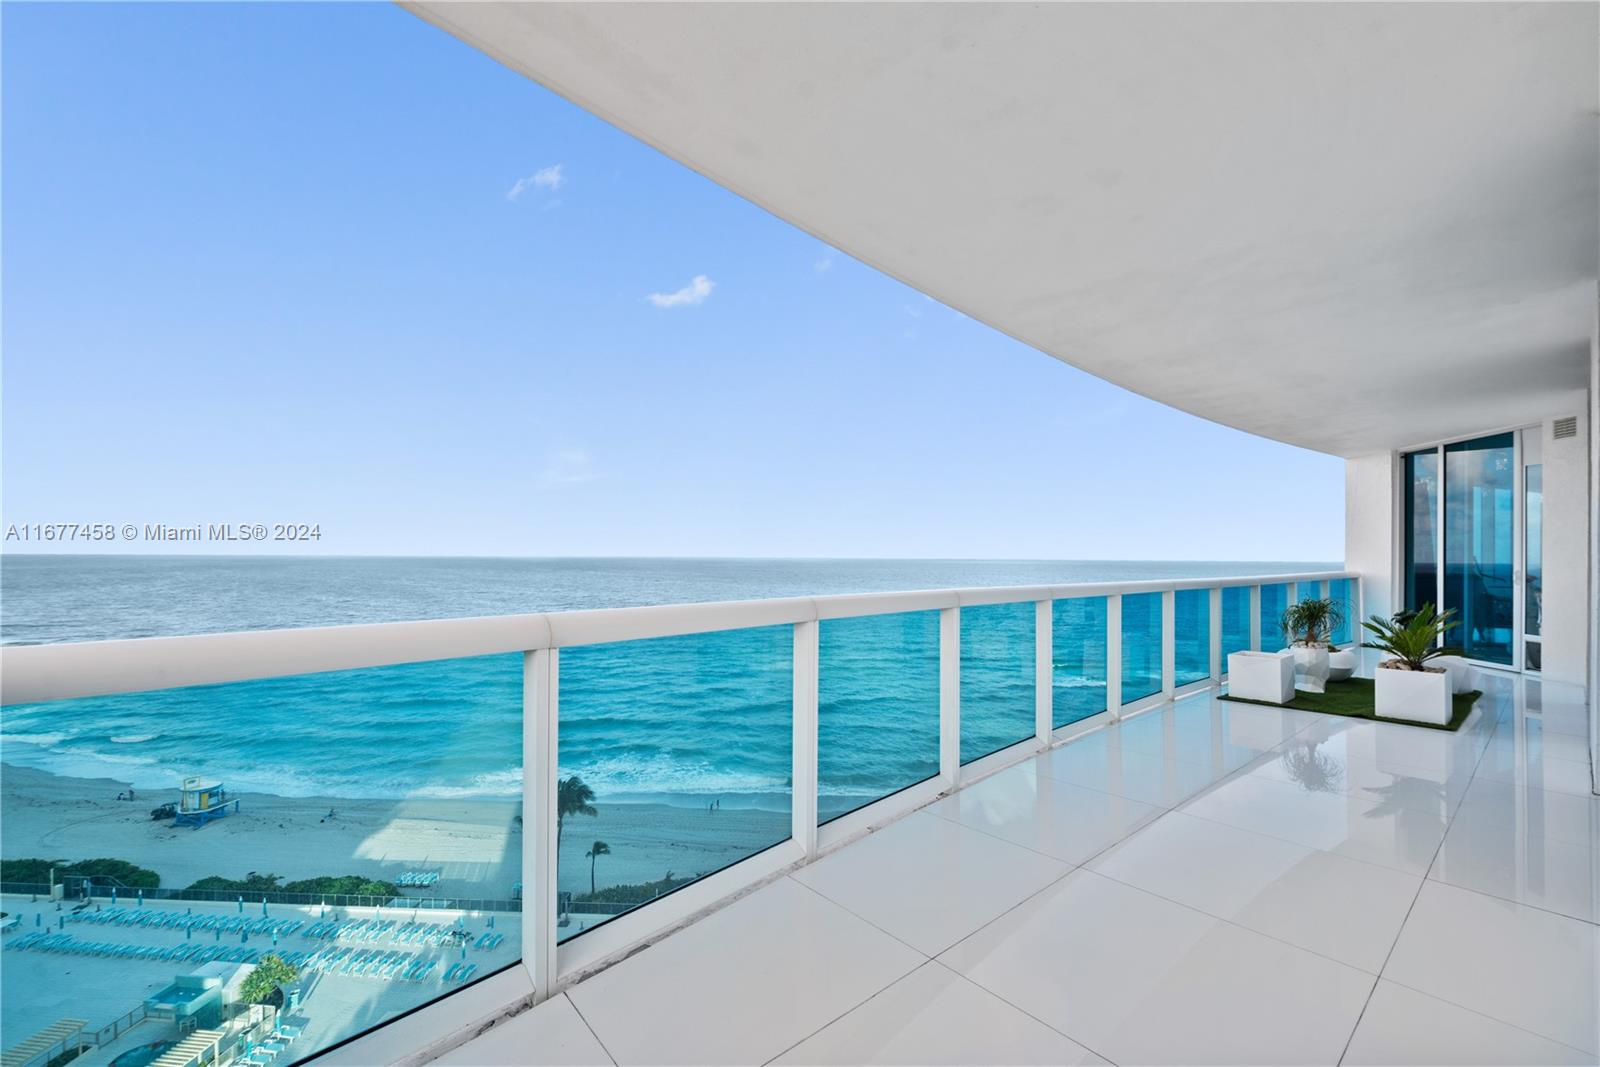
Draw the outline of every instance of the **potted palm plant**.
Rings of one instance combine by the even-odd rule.
[[[1295,657],[1301,687],[1313,692],[1324,692],[1329,673],[1330,636],[1343,620],[1342,607],[1332,599],[1306,599],[1290,605],[1281,618],[1281,624]]]
[[[1441,645],[1444,635],[1460,624],[1454,618],[1454,608],[1437,613],[1433,604],[1429,603],[1404,617],[1385,618],[1375,615],[1361,625],[1374,637],[1362,645],[1385,654],[1374,675],[1375,713],[1381,718],[1446,725],[1453,716],[1451,677],[1445,667],[1427,662],[1439,656],[1459,655],[1461,650]]]

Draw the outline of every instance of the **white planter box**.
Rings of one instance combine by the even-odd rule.
[[[1451,675],[1444,671],[1410,671],[1379,666],[1374,672],[1375,692],[1375,711],[1378,718],[1443,725],[1450,721],[1453,712]]]
[[[1228,658],[1229,694],[1241,699],[1283,704],[1293,699],[1295,692],[1295,659],[1293,653],[1286,650],[1281,652],[1259,652],[1247,651],[1230,653]]]
[[[1330,673],[1329,654],[1325,646],[1309,646],[1295,645],[1291,649],[1296,665],[1296,687],[1310,692],[1323,693]]]
[[[1472,692],[1476,687],[1476,671],[1464,658],[1456,656],[1440,656],[1430,660],[1430,664],[1444,667],[1451,677],[1452,691],[1457,695]]]
[[[1329,654],[1329,669],[1328,680],[1332,682],[1344,681],[1354,676],[1356,670],[1359,664],[1359,658],[1354,648],[1347,648]]]

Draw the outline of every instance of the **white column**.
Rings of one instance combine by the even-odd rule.
[[[1042,749],[1049,746],[1053,730],[1053,602],[1047,599],[1035,602],[1035,685],[1036,739]]]
[[[524,964],[530,973],[538,1001],[551,997],[557,977],[557,818],[559,652],[553,648],[524,653],[523,793],[522,922],[522,948]]]
[[[960,723],[960,608],[941,608],[940,619],[940,778],[944,788],[954,788],[959,775],[961,734]]]
[[[792,741],[791,836],[803,848],[808,859],[814,857],[817,851],[819,622],[805,621],[794,625]]]
[[[1106,596],[1106,693],[1107,709],[1113,720],[1120,718],[1121,696],[1121,597],[1119,593]]]
[[[1161,593],[1161,685],[1164,698],[1171,699],[1176,687],[1175,678],[1175,591],[1169,589]]]
[[[1218,587],[1209,590],[1208,622],[1209,652],[1209,674],[1213,683],[1220,682],[1225,667],[1222,657],[1222,589]]]

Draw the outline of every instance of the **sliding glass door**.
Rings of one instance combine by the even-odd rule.
[[[1403,602],[1408,611],[1427,603],[1453,610],[1459,625],[1449,633],[1448,643],[1461,647],[1468,659],[1515,668],[1521,666],[1521,538],[1524,510],[1516,433],[1504,433],[1404,455],[1404,543]]]

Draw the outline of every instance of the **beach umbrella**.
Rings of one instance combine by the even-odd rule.
[[[242,914],[243,911],[242,894],[237,897],[238,912]]]
[[[267,905],[267,901],[265,897],[263,897],[261,902],[262,908],[262,915],[265,916],[268,914]]]
[[[144,896],[142,888],[137,891],[138,901],[138,906],[142,907],[144,903]]]
[[[272,933],[272,943],[275,948],[278,943],[278,934],[275,928]]]
[[[110,894],[111,903],[115,904],[117,900],[117,892],[115,886],[112,886]]]

